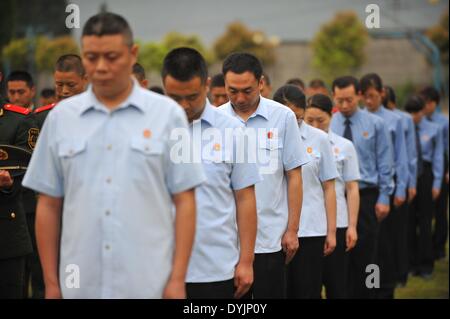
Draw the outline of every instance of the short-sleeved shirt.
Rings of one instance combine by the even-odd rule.
[[[234,192],[262,181],[257,164],[237,160],[236,152],[241,134],[242,124],[234,118],[216,109],[207,102],[200,119],[190,124],[190,129],[197,143],[201,145],[201,159],[206,178],[205,182],[196,189],[196,202],[197,212],[195,240],[187,274],[186,282],[213,282],[229,280],[234,277],[235,268],[239,260],[239,240],[237,224],[236,207]]]
[[[63,205],[60,250],[59,279],[64,298],[160,298],[171,272],[175,238],[175,217],[172,211],[172,195],[194,188],[205,180],[201,164],[178,164],[171,160],[170,151],[177,141],[169,138],[173,129],[189,130],[185,113],[173,100],[142,89],[135,80],[131,94],[119,107],[111,111],[98,101],[91,86],[86,92],[60,102],[47,118],[22,185],[44,194],[64,199]],[[74,264],[79,270],[80,287],[76,289],[65,286],[67,271]]]
[[[309,237],[326,236],[327,232],[327,216],[326,212],[324,190],[321,184],[326,181],[332,180],[338,177],[338,173],[327,134],[322,131],[302,122],[299,127],[300,134],[306,153],[309,158],[309,162],[302,167],[303,193],[303,201],[301,210],[300,225],[298,235],[300,237]]]
[[[255,185],[256,193],[258,220],[258,226],[255,253],[269,253],[281,251],[281,239],[287,228],[288,220],[288,206],[287,181],[285,172],[301,166],[308,162],[302,142],[299,138],[299,129],[295,114],[287,107],[274,101],[260,97],[260,102],[256,111],[245,121],[238,116],[230,102],[220,106],[219,110],[226,112],[241,121],[245,126],[245,131],[249,136],[253,134],[257,136],[255,150],[253,154],[258,152],[257,161],[263,181]]]
[[[337,228],[343,228],[348,227],[349,218],[346,194],[346,182],[359,181],[360,177],[359,166],[356,150],[352,142],[334,133],[330,130],[328,134],[339,176],[336,178],[335,182],[337,209]]]

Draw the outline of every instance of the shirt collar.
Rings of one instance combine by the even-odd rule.
[[[336,134],[331,131],[331,128],[328,133],[328,136],[330,141],[334,146],[336,143]]]
[[[303,119],[299,125],[300,135],[303,140],[306,140],[308,136],[308,126]]]
[[[264,117],[263,118],[268,121],[269,119],[269,112],[267,104],[267,99],[266,99],[261,96],[260,95],[260,100],[258,106],[256,110],[248,119],[258,116]],[[238,116],[234,109],[234,106],[233,106],[230,101],[230,107],[232,111],[237,116]]]
[[[89,110],[93,109],[107,113],[112,112],[129,107],[133,107],[137,109],[142,112],[145,111],[143,107],[145,100],[143,95],[141,91],[142,89],[136,80],[132,77],[133,85],[132,90],[128,98],[112,111],[111,111],[98,100],[93,91],[92,85],[89,85],[87,92],[86,98],[85,102],[80,110],[80,116],[87,112]]]
[[[211,125],[213,128],[215,125],[215,118],[214,109],[212,105],[210,103],[208,99],[206,99],[205,106],[205,107],[202,114],[200,118],[200,120],[204,121]]]

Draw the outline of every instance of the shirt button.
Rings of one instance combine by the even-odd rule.
[[[13,211],[10,215],[11,218],[14,219],[16,218],[16,215]]]
[[[109,176],[106,180],[106,183],[110,184],[112,180],[111,179]]]
[[[110,246],[109,245],[105,245],[105,250],[110,250]]]
[[[109,216],[110,215],[110,211],[108,209],[105,213],[106,216]]]
[[[107,151],[108,149],[109,151],[112,149],[112,145],[108,145],[107,147]]]

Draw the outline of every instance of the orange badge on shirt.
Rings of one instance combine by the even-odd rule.
[[[268,139],[272,139],[273,137],[273,132],[269,131],[267,134]]]
[[[313,150],[312,147],[308,147],[307,149],[307,153],[311,154]]]
[[[143,134],[144,138],[148,139],[151,138],[152,134],[151,130],[147,129],[146,128],[143,132]]]
[[[222,146],[218,143],[214,144],[214,150],[216,151],[220,151],[221,147]]]
[[[366,139],[369,135],[370,134],[366,131],[365,132],[364,130],[363,135]]]
[[[334,151],[337,155],[340,151],[339,148],[336,147],[334,150]]]

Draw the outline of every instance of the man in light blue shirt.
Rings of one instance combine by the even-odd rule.
[[[425,100],[425,105],[424,112],[427,119],[435,124],[440,126],[443,136],[442,136],[444,151],[444,176],[441,188],[441,192],[436,204],[435,225],[433,235],[433,244],[434,258],[437,259],[445,258],[446,254],[446,245],[448,234],[448,221],[447,217],[448,209],[449,187],[449,175],[448,171],[449,151],[449,118],[436,109],[440,102],[440,94],[434,87],[427,87],[422,90],[420,94]]]
[[[196,189],[197,219],[197,229],[186,280],[187,284],[187,296],[191,299],[218,298],[225,299],[239,298],[248,292],[253,282],[253,263],[257,224],[256,203],[254,187],[261,179],[256,163],[240,162],[236,153],[241,135],[239,134],[242,124],[237,120],[213,107],[207,99],[208,88],[210,81],[208,77],[206,63],[203,57],[194,49],[181,47],[171,51],[164,59],[162,74],[162,78],[166,93],[183,107],[188,117],[194,147],[192,151],[200,154],[192,154],[192,159],[201,161],[207,180]]]
[[[397,218],[406,199],[406,190],[409,176],[408,171],[408,164],[406,147],[402,121],[401,117],[393,112],[385,108],[382,104],[385,93],[382,80],[378,74],[374,73],[370,73],[362,77],[360,81],[360,86],[363,99],[367,111],[381,118],[386,124],[388,128],[394,152],[394,169],[395,191],[391,198],[392,204],[391,212],[382,222],[380,226],[378,253],[378,264],[380,268],[381,279],[380,280],[380,289],[377,290],[377,297],[383,299],[394,299],[394,291],[397,281],[396,267],[397,268],[395,251],[394,247],[397,238],[396,235],[398,231]]]
[[[44,272],[47,298],[185,298],[185,276],[194,236],[195,224],[195,187],[205,180],[200,164],[178,164],[171,160],[170,152],[175,142],[170,137],[171,131],[177,129],[189,130],[186,117],[182,109],[171,100],[143,89],[131,77],[132,67],[136,61],[138,51],[133,42],[131,29],[123,17],[110,13],[102,13],[90,18],[84,27],[82,39],[83,63],[92,84],[86,92],[63,101],[50,113],[45,123],[23,184],[41,194],[38,202],[36,228],[39,251]]]
[[[365,111],[360,110],[358,104],[360,99],[359,90],[359,82],[355,77],[345,76],[336,79],[333,83],[333,98],[340,112],[334,114],[331,125],[331,131],[352,141],[356,149],[359,161],[361,177],[359,184],[361,202],[357,227],[358,235],[358,240],[357,244],[350,254],[348,297],[354,298],[369,298],[373,297],[373,291],[367,288],[365,283],[367,265],[374,263],[377,252],[378,227],[380,221],[389,214],[390,206],[389,198],[393,190],[393,161],[391,141],[386,127],[382,119]]]
[[[248,136],[254,150],[249,150],[247,154],[255,159],[254,154],[258,154],[257,159],[263,179],[256,187],[258,222],[258,227],[255,252],[253,296],[257,298],[285,298],[285,264],[292,259],[298,248],[298,239],[297,235],[302,201],[302,189],[301,166],[307,162],[299,135],[298,127],[295,115],[290,109],[278,103],[259,96],[262,85],[262,67],[258,59],[252,55],[244,53],[235,53],[228,56],[223,65],[223,72],[225,79],[225,85],[230,101],[218,109],[236,118],[245,125]]]

